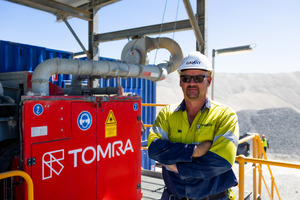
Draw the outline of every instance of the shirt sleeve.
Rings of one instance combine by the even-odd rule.
[[[232,166],[230,163],[223,158],[211,152],[208,152],[208,153],[198,158],[193,159],[192,162],[180,162],[176,164],[177,166],[178,172],[180,175],[182,179],[196,178],[201,179],[209,179],[224,173],[230,170]]]
[[[150,158],[155,160],[163,164],[168,165],[174,164],[180,162],[192,162],[192,156],[195,146],[194,144],[188,144],[171,142],[169,141],[168,132],[170,128],[168,121],[170,106],[165,106],[159,113],[152,127],[149,131],[148,142],[148,153]]]
[[[150,145],[148,149],[148,153],[150,158],[155,160],[163,164],[168,165],[175,164],[181,162],[192,162],[192,156],[195,146],[194,144],[175,143],[165,140],[159,139],[155,139]]]

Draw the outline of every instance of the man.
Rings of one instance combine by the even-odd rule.
[[[186,200],[190,199],[197,200],[207,199],[212,200],[228,200],[228,189],[237,185],[237,180],[232,169],[235,158],[239,134],[237,115],[228,107],[207,99],[207,89],[211,83],[213,70],[209,60],[199,52],[191,52],[188,56],[183,59],[178,70],[180,77],[180,85],[184,95],[184,99],[180,105],[169,105],[163,108],[159,113],[153,126],[150,130],[148,141],[148,151],[151,158],[163,164],[162,170],[164,181],[166,186],[161,199],[164,200]]]
[[[263,147],[266,154],[267,150],[268,148],[269,150],[269,143],[266,137],[265,138],[265,134],[262,134],[262,137]]]

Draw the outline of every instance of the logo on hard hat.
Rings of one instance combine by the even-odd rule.
[[[192,65],[196,64],[198,64],[202,63],[198,60],[193,60],[195,61],[187,61],[186,63],[187,65],[190,64],[194,64]]]
[[[92,123],[92,118],[90,113],[86,111],[84,111],[80,113],[78,117],[77,124],[78,122],[78,127],[82,130],[84,131],[89,129]]]

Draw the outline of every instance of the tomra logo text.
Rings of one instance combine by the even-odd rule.
[[[68,151],[68,155],[73,155],[73,159],[74,163],[73,168],[77,167],[79,161],[85,164],[89,164],[95,161],[95,160],[100,161],[100,158],[108,158],[108,159],[124,155],[128,152],[134,152],[130,139],[127,140],[125,145],[121,140],[110,143],[107,144],[106,148],[101,147],[101,145],[97,145],[97,147],[89,146],[85,148],[80,148]],[[64,167],[61,161],[64,160],[64,149],[55,151],[47,152],[43,155],[43,180],[46,179],[52,178],[52,172],[59,176]],[[91,156],[86,157],[86,153],[90,151],[89,155],[93,155]],[[54,169],[54,163],[57,166]],[[48,158],[50,155],[51,159]],[[46,168],[49,170],[44,170]],[[56,154],[59,153],[59,155]]]

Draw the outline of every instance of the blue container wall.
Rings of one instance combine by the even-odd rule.
[[[42,47],[35,46],[5,41],[0,40],[0,72],[29,71],[33,72],[37,65],[46,60],[57,57],[62,58],[68,59],[72,59],[72,53],[70,52],[55,50]],[[156,83],[149,80],[142,79],[138,78],[128,78],[126,79],[120,78],[120,83],[124,89],[124,92],[130,92],[138,95],[142,97],[142,103],[156,103]],[[142,107],[142,120],[144,124],[153,124],[155,119],[156,113],[155,107]],[[148,154],[146,150],[142,150],[142,167],[145,169],[152,169],[156,166],[153,160],[149,159]],[[50,77],[50,81],[59,86],[64,87],[64,83],[71,80],[71,75],[59,74],[57,81],[53,81]],[[117,87],[117,78],[113,79],[100,79],[99,82],[100,87]],[[142,137],[142,142],[147,140],[149,128],[148,127],[146,133]],[[101,57],[100,60],[115,61],[114,59],[106,58]]]
[[[29,45],[10,42],[4,41],[0,41],[0,72],[24,71],[34,71],[34,70],[38,64],[48,59],[57,57],[62,58],[72,59],[72,53],[70,52],[61,51],[49,49],[42,47],[33,46]]]

